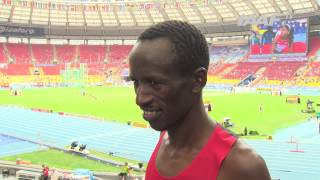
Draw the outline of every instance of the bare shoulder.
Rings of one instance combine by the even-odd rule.
[[[238,140],[233,147],[229,154],[224,161],[220,170],[217,180],[271,180],[271,178],[265,162],[263,158],[259,155],[250,147],[240,140]]]

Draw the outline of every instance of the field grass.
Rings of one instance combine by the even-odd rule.
[[[129,121],[134,121],[145,122],[141,116],[142,113],[135,103],[135,96],[132,88],[128,87],[88,87],[86,90],[86,96],[80,96],[80,88],[54,88],[32,89],[23,90],[23,96],[11,96],[8,91],[0,91],[0,105],[18,105],[30,108],[44,108],[51,109],[56,112],[60,111],[84,115],[91,115],[111,121],[116,121],[122,123],[126,123]],[[234,131],[241,132],[246,125],[249,130],[256,130],[263,134],[273,134],[276,129],[287,127],[307,119],[307,115],[300,112],[306,107],[305,102],[309,98],[319,103],[320,97],[306,97],[302,96],[302,104],[287,104],[285,101],[286,96],[274,96],[263,94],[223,94],[209,91],[204,93],[204,99],[211,102],[213,106],[213,110],[210,114],[212,118],[220,122],[226,117],[231,117],[233,123],[235,123]],[[260,113],[259,108],[260,103],[263,107],[263,112]]]
[[[116,167],[97,162],[92,160],[86,159],[76,155],[67,154],[56,150],[47,150],[43,151],[39,151],[30,153],[23,154],[7,157],[1,158],[2,160],[15,161],[19,158],[20,159],[25,161],[29,161],[33,164],[39,164],[37,165],[45,164],[49,166],[51,168],[55,168],[71,170],[82,168],[91,170],[99,172],[114,172],[118,173],[121,171],[121,167]]]
[[[22,154],[0,158],[1,160],[14,161],[18,159],[31,162],[33,164],[41,165],[44,164],[48,165],[50,168],[54,168],[72,170],[82,168],[87,169],[98,172],[113,172],[118,173],[122,171],[122,167],[116,167],[106,164],[101,163],[88,159],[82,158],[82,157],[61,152],[56,150],[51,149],[49,150],[45,150]],[[123,163],[127,162],[131,165],[137,166],[139,162],[137,161],[126,159],[121,157],[113,156],[93,150],[90,150],[90,154],[94,155],[101,158],[108,159]],[[143,172],[134,171],[134,174],[139,175],[143,174]],[[143,169],[145,169],[147,165],[145,162],[143,165]]]
[[[135,96],[132,88],[128,87],[88,87],[86,90],[86,96],[80,96],[80,88],[54,88],[32,89],[24,90],[22,96],[11,96],[9,91],[0,91],[0,105],[16,105],[31,108],[41,108],[52,109],[55,113],[60,111],[78,114],[94,116],[108,120],[123,123],[130,121],[135,121],[146,122],[142,119],[140,110],[135,103]],[[255,130],[264,135],[271,135],[275,133],[277,129],[284,128],[306,120],[308,115],[300,112],[306,108],[306,99],[310,99],[320,104],[320,97],[313,97],[301,96],[302,104],[288,104],[285,102],[286,96],[273,96],[266,94],[229,94],[219,93],[212,91],[204,91],[204,99],[212,104],[213,110],[209,115],[214,119],[220,123],[224,117],[230,117],[235,126],[232,130],[240,134],[245,126],[250,130]],[[97,171],[120,172],[119,168],[109,166],[78,157],[73,156],[59,152],[51,150],[25,154],[4,158],[8,160],[15,160],[19,158],[31,161],[35,164],[40,164],[45,163],[52,167],[67,169],[84,168]],[[92,152],[96,155],[122,162],[129,160],[113,157],[109,157],[98,152]],[[263,112],[258,111],[261,103],[263,107]],[[316,108],[319,113],[319,107]],[[138,163],[133,161],[130,163]]]
[[[256,130],[263,134],[271,135],[275,133],[277,129],[288,127],[297,123],[305,121],[309,115],[301,112],[301,110],[306,108],[306,103],[307,99],[311,99],[316,102],[320,104],[320,97],[315,97],[300,96],[302,100],[301,104],[290,104],[286,103],[286,96],[273,96],[266,94],[239,94],[231,95],[229,94],[216,96],[216,95],[208,93],[203,98],[209,101],[213,104],[213,111],[211,115],[214,119],[220,122],[222,121],[224,117],[230,117],[235,125],[234,130],[237,132],[241,132],[245,126],[250,130]],[[260,103],[263,108],[263,112],[260,112],[259,107]],[[319,111],[319,107],[315,109]]]
[[[86,96],[80,96],[80,88],[54,88],[32,89],[23,90],[23,96],[11,96],[8,91],[0,91],[0,105],[20,105],[29,108],[44,108],[51,109],[56,112],[60,112],[60,111],[85,115],[93,115],[97,117],[113,120],[124,123],[128,121],[142,121],[141,112],[135,104],[134,98],[133,89],[129,88],[113,87],[88,87],[86,90]]]

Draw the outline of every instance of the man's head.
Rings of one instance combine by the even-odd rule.
[[[130,75],[134,83],[136,95],[136,103],[143,111],[143,116],[150,124],[152,128],[160,131],[172,128],[179,125],[188,115],[194,107],[200,105],[202,88],[205,86],[208,66],[209,62],[208,48],[205,38],[197,28],[190,24],[178,21],[168,21],[154,25],[146,30],[139,36],[137,44],[132,51],[129,58],[130,71]]]
[[[192,74],[195,69],[202,67],[208,69],[209,61],[209,53],[207,43],[205,38],[203,34],[194,26],[185,22],[172,20],[174,21],[166,21],[152,26],[146,30],[138,37],[138,41],[153,40],[160,38],[165,38],[169,39],[172,44],[172,50],[175,56],[172,63],[178,65],[178,69],[182,76],[188,76]]]

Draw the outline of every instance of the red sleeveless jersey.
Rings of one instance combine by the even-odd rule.
[[[218,124],[213,131],[207,143],[203,148],[193,160],[186,168],[179,172],[176,176],[172,177],[165,177],[160,175],[156,167],[156,157],[162,141],[163,137],[165,133],[162,133],[158,143],[149,161],[146,173],[145,179],[148,180],[216,180],[221,166],[223,161],[229,153],[233,145],[236,141],[236,138],[220,126]]]

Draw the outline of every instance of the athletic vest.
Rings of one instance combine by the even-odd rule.
[[[228,132],[219,125],[217,125],[213,131],[207,143],[194,159],[186,167],[175,176],[171,177],[165,177],[160,175],[156,167],[156,157],[162,141],[163,137],[165,133],[162,133],[158,143],[155,148],[149,161],[146,173],[145,179],[148,180],[216,180],[221,166],[223,161],[229,153],[233,145],[236,141],[236,137],[235,137]]]

